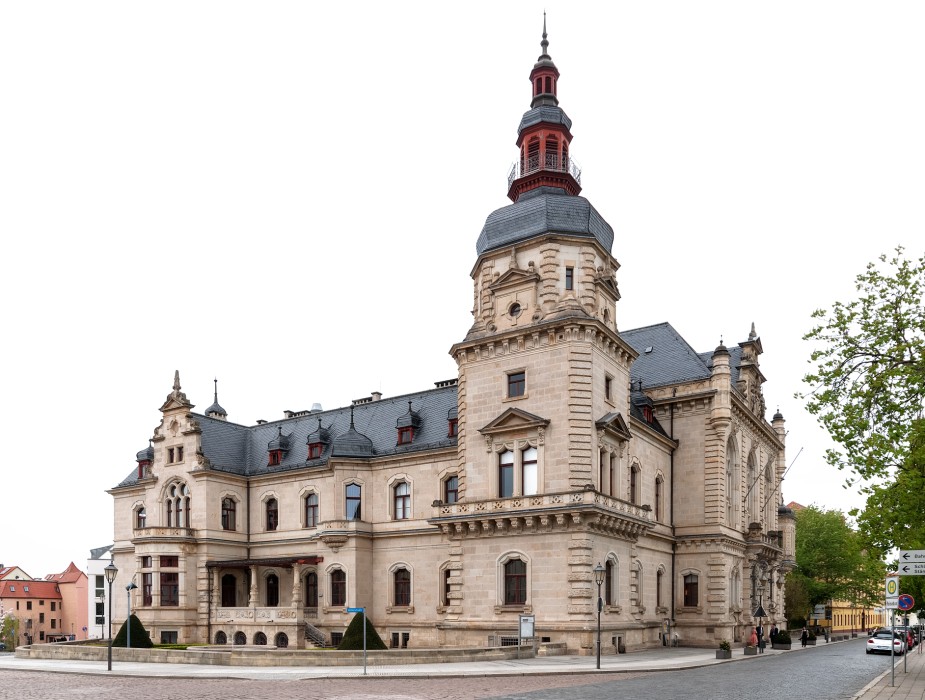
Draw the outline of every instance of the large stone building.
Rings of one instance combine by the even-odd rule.
[[[713,644],[719,639],[741,640],[760,603],[769,619],[783,624],[783,575],[793,561],[793,522],[788,509],[778,509],[784,467],[784,420],[778,412],[768,423],[759,360],[763,346],[754,329],[738,345],[698,353],[667,323],[621,331],[612,228],[580,192],[580,174],[570,157],[571,121],[557,103],[558,70],[549,55],[544,30],[541,55],[530,73],[531,103],[518,128],[519,158],[508,180],[511,204],[490,214],[477,241],[473,271],[473,325],[451,349],[459,376],[418,393],[388,398],[375,394],[340,409],[287,412],[284,419],[247,426],[234,423],[217,401],[198,414],[176,378],[149,446],[139,454],[137,467],[111,491],[115,501],[115,560],[123,586],[131,575],[139,586],[131,603],[155,640],[292,646],[336,640],[350,620],[345,607],[364,607],[386,641],[398,646],[482,645],[515,639],[520,615],[534,615],[537,638],[566,643],[571,652],[594,649],[598,592],[594,571],[600,564],[604,651],[664,643],[668,623],[681,644]]]

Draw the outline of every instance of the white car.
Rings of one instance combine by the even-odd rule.
[[[879,631],[867,639],[866,654],[877,653],[891,653],[891,647],[890,643],[892,637],[892,649],[893,653],[899,655],[904,653],[906,645],[904,641],[901,633],[892,634],[888,631]]]

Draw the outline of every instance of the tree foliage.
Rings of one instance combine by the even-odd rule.
[[[149,634],[139,619],[133,613],[129,619],[128,623],[131,627],[131,642],[132,648],[150,648],[154,646]],[[127,623],[123,623],[113,641],[113,647],[127,647]]]
[[[363,650],[363,625],[364,613],[356,613],[345,632],[342,640],[337,650]],[[369,618],[366,616],[366,650],[383,650],[388,648],[378,634]]]
[[[856,278],[857,299],[813,312],[818,324],[803,338],[815,344],[809,361],[816,367],[803,378],[811,391],[796,396],[807,400],[807,408],[827,431],[839,447],[827,451],[826,458],[830,464],[849,473],[847,484],[891,478],[895,471],[923,465],[923,442],[914,438],[925,433],[922,426],[925,397],[925,307],[922,302],[925,289],[925,256],[913,261],[903,257],[903,250],[900,246],[892,258],[883,255]],[[869,493],[873,487],[866,482],[862,489]]]
[[[826,603],[831,600],[845,600],[861,606],[870,606],[881,599],[885,568],[880,552],[866,547],[863,538],[851,528],[843,513],[837,510],[824,510],[811,506],[796,512],[796,554],[797,571],[790,575],[805,588],[809,606]],[[801,612],[788,610],[788,615]]]
[[[14,650],[18,643],[19,637],[19,622],[18,618],[10,614],[6,614],[1,620],[0,627],[0,640],[5,644],[8,651]]]

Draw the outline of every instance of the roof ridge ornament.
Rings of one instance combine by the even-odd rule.
[[[551,58],[548,54],[548,46],[549,44],[547,36],[546,19],[546,12],[544,9],[543,16],[543,27],[542,38],[541,42],[542,54],[538,58],[539,61],[545,58]]]

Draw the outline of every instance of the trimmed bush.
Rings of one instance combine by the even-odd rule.
[[[792,644],[792,638],[788,631],[783,630],[779,630],[776,634],[771,637],[772,644],[777,644],[788,645]]]
[[[151,648],[154,646],[148,633],[139,619],[133,613],[128,622],[131,626],[131,642],[132,648]],[[127,629],[125,622],[121,627],[113,641],[113,647],[126,647]]]
[[[338,646],[338,650],[363,650],[363,613],[356,613],[344,634],[341,644]],[[387,647],[378,634],[369,618],[366,618],[366,650],[385,650]]]

